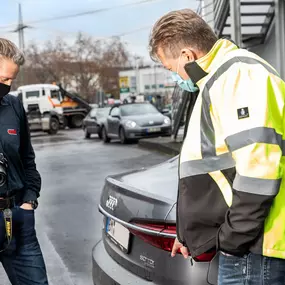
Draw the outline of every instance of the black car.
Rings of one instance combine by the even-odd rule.
[[[178,176],[178,157],[161,164],[150,168],[114,176],[108,177],[102,192],[99,209],[103,216],[102,240],[97,243],[93,250],[93,275],[94,285],[109,285],[113,284],[120,285],[136,284],[141,285],[200,285],[217,284],[218,265],[216,253],[211,251],[193,259],[185,260],[180,253],[174,258],[169,257],[176,235],[176,207]]]
[[[166,116],[160,113],[152,104],[148,103],[133,103],[131,104],[125,104],[113,107],[102,130],[102,136],[105,143],[110,142],[111,139],[116,138],[120,139],[121,143],[125,143],[130,140],[137,140],[142,138],[164,136],[171,136],[171,120]]]
[[[88,114],[83,121],[83,129],[85,136],[86,140],[90,138],[92,134],[97,134],[101,140],[102,138],[102,129],[110,111],[109,107],[105,108],[93,108]]]

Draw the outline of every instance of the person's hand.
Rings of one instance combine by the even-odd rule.
[[[180,249],[180,251],[185,259],[187,259],[189,256],[189,252],[187,248],[188,247],[183,246],[183,243],[182,245],[176,237],[172,250],[171,257],[175,257],[178,250]]]
[[[29,203],[24,203],[19,207],[25,210],[33,210],[33,206]]]

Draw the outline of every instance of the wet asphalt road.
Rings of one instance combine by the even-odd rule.
[[[102,219],[97,209],[101,191],[106,176],[159,163],[167,159],[168,157],[140,149],[136,144],[123,146],[116,142],[105,145],[95,137],[90,140],[84,140],[82,130],[60,132],[57,136],[51,136],[40,134],[34,134],[32,139],[37,158],[36,160],[43,182],[39,208],[36,213],[38,235],[46,261],[49,277],[50,285],[92,285],[91,270],[91,254],[92,248],[101,237]],[[1,285],[11,284],[3,279],[3,273],[2,268],[0,272]]]

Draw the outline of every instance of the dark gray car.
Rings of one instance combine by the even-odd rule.
[[[103,129],[102,132],[103,139],[105,143],[109,142],[113,138],[120,138],[121,143],[125,143],[129,140],[137,140],[143,138],[150,137],[167,136],[171,135],[171,123],[170,119],[166,116],[162,115],[152,104],[148,103],[135,103],[131,104],[125,104],[113,107],[110,112],[110,115],[108,116],[106,124]]]
[[[217,278],[217,258],[213,259],[215,253],[208,253],[200,256],[196,262],[190,259],[185,260],[180,253],[174,258],[169,257],[176,234],[176,205],[178,178],[177,172],[179,159],[175,158],[157,166],[112,177],[107,178],[101,197],[99,209],[103,216],[102,240],[93,248],[93,279],[95,285],[127,285],[131,284],[148,285],[197,285],[216,284]]]
[[[108,116],[110,111],[110,107],[105,108],[93,108],[88,114],[83,121],[83,125],[82,126],[86,140],[90,138],[92,134],[94,134],[98,135],[101,140],[102,138],[102,128]]]

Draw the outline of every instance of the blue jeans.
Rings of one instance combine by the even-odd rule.
[[[281,259],[271,258],[251,253],[242,257],[230,256],[226,256],[221,253],[219,259],[219,270],[218,285],[285,285],[285,260]]]
[[[48,285],[46,269],[42,253],[36,236],[34,212],[33,210],[25,210],[15,206],[12,210],[13,216],[12,227],[12,231],[13,238],[8,248],[4,251],[0,253],[0,260],[5,270],[12,285]],[[5,236],[5,225],[2,212],[0,212],[0,248],[2,249],[6,247],[7,243]]]

